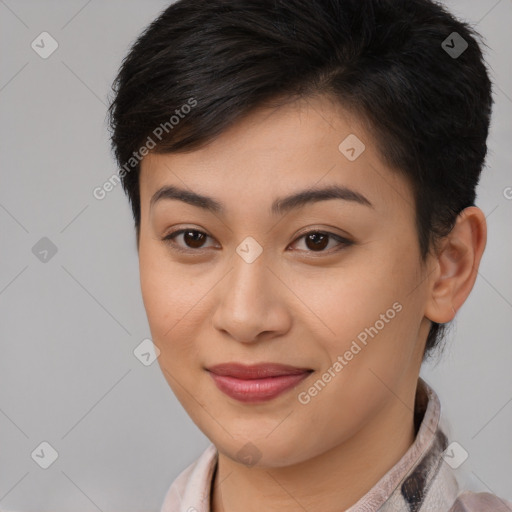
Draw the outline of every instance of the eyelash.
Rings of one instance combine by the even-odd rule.
[[[172,247],[173,250],[184,253],[192,253],[190,252],[202,253],[205,249],[201,248],[197,249],[179,247],[173,239],[184,233],[190,233],[188,232],[199,233],[205,235],[209,238],[211,238],[208,234],[196,229],[188,228],[183,228],[170,233],[160,239]],[[318,251],[307,250],[302,252],[306,252],[322,254],[322,253],[331,254],[339,251],[354,244],[354,242],[339,235],[326,231],[317,230],[314,230],[304,233],[293,242],[294,243],[301,239],[313,234],[319,234],[326,235],[330,238],[334,238],[336,241],[340,242],[341,246],[329,251],[324,250]]]

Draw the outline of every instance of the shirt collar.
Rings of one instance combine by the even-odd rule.
[[[458,482],[450,466],[444,462],[443,453],[448,448],[448,439],[440,425],[441,411],[440,402],[436,392],[419,376],[416,391],[414,413],[415,423],[419,425],[414,442],[398,462],[356,503],[345,512],[366,512],[372,510],[378,510],[382,512],[391,512],[399,510],[414,512],[421,510],[448,510],[455,501],[459,491]]]

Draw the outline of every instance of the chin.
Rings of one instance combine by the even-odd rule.
[[[238,438],[226,440],[227,442],[214,443],[218,451],[227,457],[238,463],[245,465],[248,467],[275,468],[285,467],[303,462],[310,457],[303,449],[303,441],[291,439],[290,436],[279,436],[272,434],[268,437],[268,432],[263,435],[258,434],[252,437],[247,435],[242,438]]]

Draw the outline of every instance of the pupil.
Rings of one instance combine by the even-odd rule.
[[[317,249],[319,248],[322,249],[327,245],[326,240],[327,242],[328,237],[327,235],[319,233],[315,233],[308,235],[307,240],[307,242],[308,248]],[[314,242],[312,247],[310,247],[308,243],[310,241]],[[320,244],[314,241],[320,238]]]
[[[192,247],[196,248],[201,246],[201,245],[203,234],[196,231],[189,231],[184,234],[186,241],[186,243],[190,246],[188,238],[190,236],[196,240],[192,240]]]

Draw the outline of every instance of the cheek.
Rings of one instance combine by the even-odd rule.
[[[203,283],[204,278],[187,274],[182,267],[175,262],[170,261],[168,254],[156,245],[142,243],[139,252],[139,265],[141,292],[146,313],[152,336],[153,341],[160,351],[159,363],[167,369],[175,373],[186,367],[185,361],[195,360],[197,365],[199,332],[199,317],[204,314],[204,294],[212,284]]]
[[[318,316],[324,325],[322,338],[330,361],[334,362],[339,355],[346,355],[347,367],[362,367],[380,369],[386,374],[394,370],[400,372],[399,365],[408,361],[414,349],[421,315],[421,292],[410,293],[418,285],[417,268],[413,258],[405,259],[397,248],[390,248],[387,252],[384,247],[382,251],[374,251],[370,258],[362,258],[349,269],[343,269],[320,281],[314,287],[310,282],[303,283],[304,288],[298,291],[297,295],[307,297],[313,311],[318,312]],[[364,371],[367,376],[371,376],[369,371]]]
[[[155,322],[159,325],[169,321],[172,317],[176,315],[176,307],[179,303],[180,293],[182,294],[187,289],[183,287],[178,275],[176,265],[169,261],[168,257],[157,242],[143,238],[139,250],[139,266],[141,290],[144,303],[149,320]]]
[[[158,248],[151,244],[142,242],[139,251],[139,265],[141,292],[146,313],[154,341],[158,346],[162,345],[165,338],[172,335],[182,309],[184,300],[182,287],[175,270],[162,256]]]
[[[191,307],[179,278],[169,265],[162,264],[162,260],[146,250],[140,252],[140,268],[141,290],[145,309],[151,333],[151,339],[160,352],[157,360],[162,374],[178,400],[194,419],[194,401],[191,397],[190,390],[194,390],[197,384],[194,379],[198,376],[189,370],[198,366],[197,334],[195,334],[193,309],[187,314]]]

